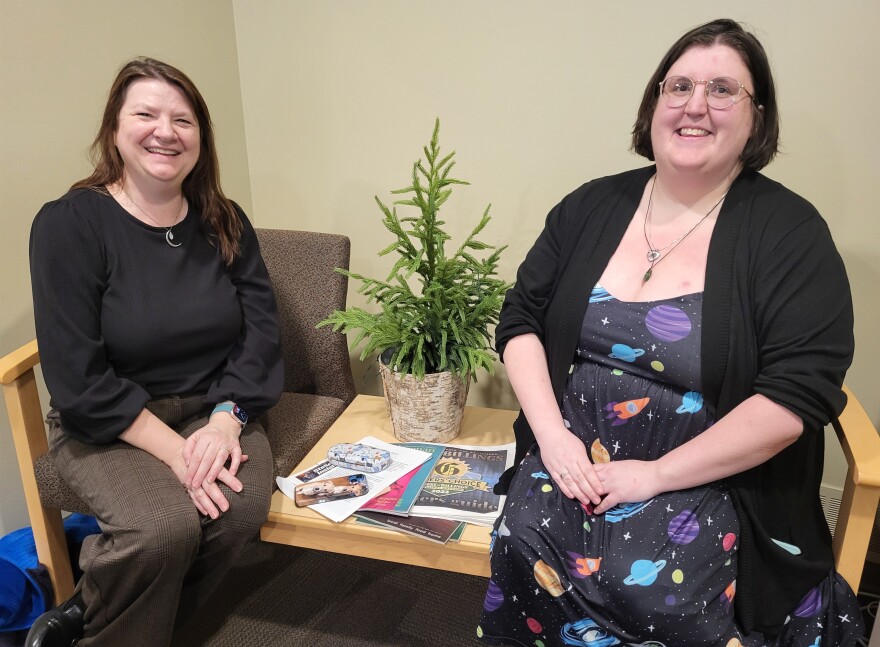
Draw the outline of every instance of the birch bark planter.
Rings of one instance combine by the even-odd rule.
[[[417,380],[410,374],[396,373],[380,362],[380,371],[394,436],[401,441],[443,443],[450,441],[459,434],[469,386],[469,379],[464,379],[447,372],[426,375],[424,380]]]

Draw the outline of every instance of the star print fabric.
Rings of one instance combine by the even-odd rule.
[[[760,636],[745,636],[735,627],[734,610],[739,527],[735,509],[725,488],[717,484],[662,494],[648,501],[619,505],[602,516],[561,494],[541,462],[539,447],[535,444],[519,466],[493,534],[492,574],[477,635],[487,644],[525,645],[529,647],[641,645],[647,647],[783,647],[815,647],[817,623],[829,628],[835,598],[843,600],[832,577],[825,582],[824,599],[805,606],[779,638],[787,642],[765,643]],[[713,423],[700,393],[699,359],[702,293],[653,302],[621,302],[597,285],[591,294],[569,380],[563,395],[562,412],[567,426],[584,442],[593,462],[627,459],[653,460],[698,435]]]

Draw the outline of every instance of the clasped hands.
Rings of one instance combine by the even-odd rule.
[[[247,460],[248,456],[242,453],[239,438],[241,427],[225,411],[213,415],[205,426],[197,430],[183,442],[173,469],[190,496],[200,513],[215,519],[229,509],[229,502],[218,485],[218,481],[223,483],[235,492],[240,492],[244,487],[236,475],[241,464]]]
[[[594,514],[602,514],[619,503],[638,502],[647,500],[663,491],[655,461],[624,460],[593,464],[589,459],[584,443],[567,429],[553,436],[552,440],[540,445],[542,462],[562,493],[569,498],[576,499],[585,506],[590,506]]]

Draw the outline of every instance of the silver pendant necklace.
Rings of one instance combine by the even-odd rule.
[[[643,227],[643,232],[648,248],[646,256],[650,266],[643,276],[643,284],[647,282],[652,276],[654,267],[671,253],[688,236],[714,212],[724,199],[729,191],[729,188],[706,214],[692,227],[686,232],[669,243],[665,246],[658,248],[651,243],[648,233],[649,222],[652,209],[654,189],[656,185],[656,174],[653,179]],[[664,255],[664,251],[668,249],[670,250]]]
[[[123,193],[131,203],[134,206],[144,215],[159,227],[166,229],[165,239],[167,244],[174,248],[180,247],[182,243],[175,241],[174,235],[172,230],[179,222],[183,214],[186,204],[186,200],[182,196],[182,202],[180,211],[174,223],[170,226],[166,226],[162,225],[135,202],[127,192],[123,184],[119,184]]]

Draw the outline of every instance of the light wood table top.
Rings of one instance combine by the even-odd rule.
[[[481,576],[489,576],[488,549],[491,529],[487,527],[468,524],[459,541],[441,544],[395,531],[357,523],[351,518],[337,524],[309,508],[299,508],[279,490],[273,494],[267,522],[261,527],[261,539],[265,541],[328,551]],[[399,442],[393,435],[383,397],[359,395],[316,444],[294,471],[300,471],[325,459],[328,448],[337,443],[354,442],[367,435],[388,442]],[[450,443],[468,445],[499,445],[513,442],[512,424],[516,416],[516,411],[466,406],[461,434]]]

